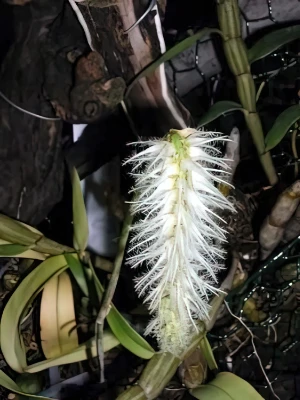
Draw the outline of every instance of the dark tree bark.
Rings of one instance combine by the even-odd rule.
[[[139,1],[127,0],[116,2],[101,0],[94,0],[79,6],[92,35],[95,51],[90,50],[81,25],[67,0],[10,0],[11,6],[1,4],[0,14],[3,20],[6,11],[11,28],[3,27],[2,47],[5,51],[10,43],[9,49],[2,61],[0,79],[0,90],[12,101],[23,108],[40,115],[50,117],[59,117],[66,122],[77,123],[89,123],[105,119],[123,99],[126,84],[143,68],[161,53],[156,21],[152,12],[129,36],[123,32],[145,11]],[[0,163],[2,170],[0,177],[0,211],[29,223],[36,224],[43,220],[54,205],[61,199],[63,186],[64,166],[61,141],[62,121],[45,121],[21,112],[0,98]],[[162,66],[149,78],[140,80],[132,90],[126,103],[135,127],[141,135],[161,136],[171,128],[181,127],[190,120],[188,113],[177,101],[166,85],[164,71]],[[97,142],[100,146],[109,143],[110,151],[100,148],[100,157],[107,161],[107,154],[118,153],[122,137],[112,134],[112,139]],[[103,130],[99,134],[110,135],[109,129]]]

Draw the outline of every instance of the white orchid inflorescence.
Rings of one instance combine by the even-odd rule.
[[[185,347],[197,329],[197,320],[207,320],[209,310],[209,294],[219,291],[214,287],[217,281],[216,274],[220,267],[222,257],[221,242],[227,241],[223,222],[217,213],[219,209],[232,210],[232,206],[214,184],[227,182],[225,176],[228,163],[219,156],[220,151],[214,147],[215,142],[228,140],[225,136],[212,132],[199,131],[190,128],[182,130],[172,130],[162,139],[139,143],[147,148],[132,157],[129,162],[133,164],[132,173],[135,179],[135,187],[136,197],[132,204],[132,213],[140,215],[140,219],[133,227],[134,234],[131,243],[129,260],[133,268],[146,264],[147,270],[143,275],[137,278],[136,289],[146,302],[153,317],[145,333],[156,335],[162,351],[169,351],[173,354],[179,354]]]

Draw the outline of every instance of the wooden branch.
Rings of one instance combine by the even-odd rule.
[[[100,120],[112,113],[123,98],[126,83],[133,79],[136,73],[165,50],[157,9],[153,11],[128,35],[123,32],[143,13],[144,8],[138,1],[126,0],[115,3],[98,1],[101,6],[93,6],[93,2],[78,4],[90,31],[96,52],[91,52],[81,25],[67,1],[32,0],[25,6],[20,6],[21,2],[13,2],[11,6],[0,3],[0,7],[8,13],[12,44],[2,62],[0,76],[0,91],[16,105],[41,116],[58,117],[70,123],[89,123]],[[1,99],[0,133],[1,143],[0,161],[4,171],[0,178],[0,211],[33,224],[40,223],[61,197],[64,171],[61,144],[62,123],[58,121],[43,121],[18,110]],[[153,75],[140,81],[133,89],[128,100],[127,107],[139,135],[162,136],[171,128],[180,128],[191,123],[189,113],[177,100],[175,95],[168,89],[163,64]],[[3,38],[8,26],[3,26]]]
[[[123,77],[128,84],[137,73],[161,54],[165,50],[158,11],[154,10],[133,30],[128,35],[123,32],[133,24],[143,12],[144,8],[142,4],[131,0],[123,0],[114,5],[103,8],[79,3],[79,6],[92,33],[94,46],[97,51],[102,54],[106,65],[111,74]],[[192,124],[190,114],[177,99],[173,92],[169,89],[164,70],[164,64],[151,76],[140,80],[132,90],[129,97],[127,106],[138,131],[140,135],[162,136],[171,128],[180,128]]]
[[[82,29],[68,3],[63,0],[52,2],[48,0],[33,0],[25,7],[4,5],[0,3],[1,20],[7,15],[8,25],[13,26],[7,31],[7,25],[1,26],[3,38],[11,31],[11,45],[2,62],[0,76],[0,91],[16,105],[36,114],[49,117],[60,117],[66,121],[80,123],[92,122],[111,112],[122,99],[125,87],[123,78],[109,74],[102,55],[90,52]],[[0,134],[1,142],[0,161],[3,171],[0,177],[0,211],[31,224],[36,224],[42,221],[57,202],[61,199],[63,187],[64,164],[61,141],[62,121],[45,121],[20,111],[0,98]],[[8,41],[2,41],[2,47],[4,52]]]

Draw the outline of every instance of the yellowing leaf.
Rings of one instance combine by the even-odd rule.
[[[20,319],[24,311],[28,306],[37,292],[41,290],[45,283],[54,275],[61,270],[62,272],[66,267],[66,261],[63,255],[52,257],[44,261],[27,276],[23,279],[8,301],[4,309],[1,320],[1,328],[0,332],[2,353],[8,365],[14,370],[21,373],[26,369],[27,365],[23,342],[19,332]]]
[[[58,295],[57,299],[58,319],[58,325],[59,339],[61,351],[61,355],[70,352],[78,346],[78,338],[76,326],[76,322],[74,304],[74,300],[72,286],[70,278],[67,272],[65,271],[59,275],[58,284]]]
[[[41,330],[40,334],[41,338],[41,344],[44,354],[47,359],[61,355],[59,344],[59,339],[57,321],[58,317],[57,316],[57,302],[58,280],[58,276],[56,275],[50,279],[45,285],[43,290],[40,311],[40,326]]]
[[[63,271],[60,275],[53,276],[46,284],[43,291],[40,312],[41,339],[41,343],[44,354],[47,359],[55,358],[70,352],[78,346],[78,338],[76,329],[76,325],[73,294],[71,282],[67,272]]]
[[[74,314],[74,307],[71,283],[68,275],[62,273],[67,268],[65,256],[59,255],[50,258],[44,261],[27,276],[23,279],[12,295],[4,309],[1,321],[1,347],[4,357],[11,368],[20,373],[26,372],[33,373],[55,366],[84,360],[97,354],[95,339],[78,346],[76,330],[72,331],[76,336],[76,349],[74,341],[70,340],[70,322],[74,323],[75,319],[75,315],[70,317],[71,312],[67,309],[71,306]],[[58,301],[55,304],[64,303],[62,307],[58,306],[56,319],[60,322],[55,325],[63,328],[58,332],[63,335],[62,350],[65,354],[28,366],[26,362],[26,356],[23,343],[22,338],[19,332],[19,324],[26,314],[30,305],[37,295],[48,282],[51,286],[55,281],[57,288],[56,293]],[[104,351],[107,351],[116,346],[121,342],[110,332],[104,332]],[[53,320],[47,313],[44,314],[49,321],[53,325]],[[25,394],[15,385],[16,393]],[[49,296],[48,300],[53,303],[53,296]],[[59,284],[61,274],[64,280]],[[65,290],[69,299],[64,298]],[[69,349],[71,341],[73,350]],[[0,374],[0,385],[2,384]],[[8,387],[3,382],[3,386]],[[33,397],[41,397],[39,396],[30,396]],[[57,293],[61,292],[61,296]]]
[[[39,362],[29,366],[26,368],[26,372],[34,373],[59,365],[63,365],[71,363],[79,362],[87,359],[91,357],[97,357],[97,352],[96,341],[94,337],[86,342],[80,345],[75,349],[68,353],[55,358]],[[120,343],[116,337],[112,333],[108,331],[104,331],[103,340],[103,351],[106,352],[115,347]]]

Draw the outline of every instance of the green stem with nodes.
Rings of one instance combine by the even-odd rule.
[[[137,385],[130,388],[125,391],[117,397],[117,400],[152,400],[156,398],[169,382],[183,360],[189,356],[199,345],[200,341],[204,338],[207,332],[212,329],[219,313],[220,307],[232,286],[233,280],[239,260],[237,254],[233,254],[233,260],[228,274],[220,288],[221,292],[219,296],[215,296],[211,303],[211,308],[207,325],[201,322],[200,323],[200,333],[194,336],[189,345],[179,357],[167,352],[155,354],[147,364]]]
[[[250,70],[250,66],[247,54],[247,49],[241,35],[241,27],[239,10],[237,0],[218,0],[217,8],[219,24],[223,35],[223,42],[225,55],[231,72],[235,75],[238,95],[241,103],[244,109],[246,123],[251,134],[258,153],[261,164],[271,185],[276,185],[278,178],[272,160],[270,153],[265,151],[264,135],[260,118],[256,108],[256,90],[254,81]]]

